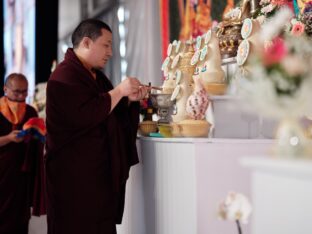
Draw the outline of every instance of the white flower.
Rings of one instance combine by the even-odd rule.
[[[294,18],[292,19],[291,20],[291,24],[293,25],[297,23],[299,21],[295,18]]]
[[[228,19],[234,19],[238,18],[241,14],[241,11],[239,7],[237,7],[231,10],[227,13],[225,14],[225,18]]]
[[[299,37],[288,36],[286,42],[287,46],[292,48],[294,49],[294,53],[307,57],[307,59],[311,59],[312,55],[312,46],[311,39],[309,39],[303,36]]]
[[[270,4],[262,8],[261,9],[261,13],[266,14],[272,12],[275,7],[276,6],[274,6],[271,4]]]
[[[312,102],[310,102],[312,96],[311,92],[312,88],[312,79],[307,72],[307,76],[299,87],[295,87],[293,84],[285,83],[281,74],[274,72],[268,76],[264,67],[255,64],[252,68],[252,73],[247,76],[249,77],[237,77],[235,83],[233,83],[237,88],[238,94],[242,101],[241,108],[250,112],[256,111],[265,116],[277,118],[282,118],[286,116],[299,117],[307,113],[312,113]],[[276,90],[276,85],[281,89],[291,89],[295,90],[293,95],[279,95]]]
[[[283,91],[292,90],[295,88],[293,84],[293,83],[288,82],[279,71],[275,71],[274,69],[271,74],[271,78],[273,82],[274,83],[276,88]]]
[[[242,222],[243,223],[248,223],[248,218],[250,215],[252,210],[251,205],[248,199],[242,194],[233,192],[229,192],[227,196],[224,201],[222,201],[219,205],[219,216],[224,219],[227,220],[235,221],[237,220]]]
[[[281,64],[286,72],[291,76],[294,76],[301,75],[306,72],[307,69],[305,65],[305,61],[302,60],[299,56],[289,55],[290,56],[286,56],[281,62]]]
[[[256,18],[258,22],[262,25],[266,20],[266,17],[263,15],[261,15]]]
[[[289,32],[290,32],[292,28],[292,24],[289,22],[287,22],[284,27],[284,31]]]
[[[286,22],[290,21],[290,20],[293,16],[293,15],[292,11],[285,7],[283,7],[276,13],[275,17],[273,17],[270,19],[269,19],[263,24],[262,31],[260,34],[261,36],[261,40],[263,41],[267,41],[271,40],[279,34],[283,28]]]
[[[268,4],[272,1],[270,0],[261,0],[259,4],[262,5]]]

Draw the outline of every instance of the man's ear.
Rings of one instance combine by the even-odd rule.
[[[83,38],[81,42],[82,47],[88,49],[89,48],[91,43],[91,39],[88,37],[83,37]]]

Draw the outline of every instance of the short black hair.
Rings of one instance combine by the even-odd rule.
[[[87,19],[85,20],[84,20],[77,26],[72,35],[72,40],[73,48],[77,48],[83,37],[88,37],[94,41],[99,37],[103,34],[102,33],[101,30],[104,29],[112,33],[112,31],[110,27],[105,23],[99,20],[95,19]]]
[[[8,86],[13,79],[16,79],[26,81],[28,84],[28,81],[25,75],[24,75],[20,73],[12,73],[8,75],[5,80],[4,85],[7,86]]]

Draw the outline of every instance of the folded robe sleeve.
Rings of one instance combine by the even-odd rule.
[[[30,194],[30,204],[28,205],[32,207],[32,215],[36,216],[45,215],[46,213],[46,202],[45,195],[46,189],[44,167],[44,158],[43,154],[44,150],[44,144],[37,139],[34,139],[30,136],[25,138],[25,151],[24,160],[21,169],[24,173],[30,173],[30,186],[29,190]],[[33,109],[29,107],[30,116],[34,117],[38,117],[37,112]]]

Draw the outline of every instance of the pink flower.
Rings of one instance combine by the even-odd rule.
[[[271,4],[280,8],[280,7],[285,6],[289,8],[290,10],[294,12],[293,0],[271,0]]]
[[[213,19],[211,29],[213,29],[217,27],[218,25],[218,21],[214,20]]]
[[[198,3],[198,1],[196,0],[191,0],[190,3],[191,6],[196,6]]]
[[[293,26],[291,32],[292,35],[295,36],[301,36],[303,33],[305,29],[305,25],[302,23],[297,21]]]
[[[264,65],[269,66],[280,62],[287,54],[287,48],[283,39],[279,37],[277,37],[272,40],[272,41],[264,50],[262,56],[262,58]]]

